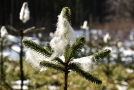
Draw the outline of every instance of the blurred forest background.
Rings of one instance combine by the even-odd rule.
[[[71,8],[72,16],[72,26],[77,29],[84,23],[82,22],[86,20],[89,22],[90,28],[104,28],[117,30],[118,29],[129,29],[133,28],[134,12],[134,0],[65,0],[67,1],[63,0],[0,0],[0,26],[5,25],[11,25],[16,28],[19,28],[20,24],[19,17],[20,10],[22,6],[23,2],[28,2],[30,11],[30,19],[25,26],[25,28],[30,27],[34,25],[36,27],[42,27],[42,26],[46,28],[45,32],[50,32],[55,30],[57,19],[57,15],[59,15],[61,9],[65,6],[67,6]]]

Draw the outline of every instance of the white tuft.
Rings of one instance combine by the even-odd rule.
[[[77,58],[79,59],[75,59],[71,62],[79,63],[80,65],[83,69],[83,70],[87,71],[91,70],[91,68],[95,61],[93,58],[93,56],[86,56],[88,57]]]
[[[22,22],[25,23],[30,19],[30,12],[28,7],[28,3],[26,2],[24,2],[21,9],[20,13],[20,17],[19,17]]]
[[[32,50],[28,50],[26,53],[26,61],[28,62],[34,67],[41,70],[45,70],[46,68],[45,67],[41,67],[40,64],[40,62],[46,60],[46,61],[50,60],[46,57]]]
[[[120,49],[123,45],[123,43],[122,42],[118,42],[117,45]]]
[[[108,43],[108,42],[111,38],[109,34],[110,33],[106,33],[106,34],[103,39],[104,42],[107,43]]]
[[[54,54],[57,55],[61,56],[62,55],[64,54],[66,46],[69,45],[71,46],[75,41],[76,40],[76,36],[74,30],[73,29],[66,18],[63,17],[62,12],[61,13],[58,17],[57,29],[56,30],[54,37],[50,42],[50,44],[53,50],[54,50]]]
[[[84,25],[80,27],[81,29],[88,30],[89,29],[88,25],[88,21],[84,21],[83,24]]]
[[[1,37],[4,38],[7,34],[8,36],[8,33],[4,25],[3,27],[2,25],[1,29],[0,33],[1,31]]]
[[[112,47],[107,46],[103,48],[103,50],[108,49],[112,52],[113,51]]]

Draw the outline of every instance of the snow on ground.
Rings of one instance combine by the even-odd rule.
[[[12,83],[12,88],[16,90],[20,90],[21,88],[21,80],[18,80],[10,82]],[[23,84],[23,90],[28,90],[28,85],[30,82],[30,80],[24,80],[23,82],[24,86]]]
[[[55,85],[50,85],[48,86],[49,90],[59,90],[60,87]]]
[[[3,52],[3,56],[6,57],[8,56],[11,60],[15,60],[19,59],[19,55],[16,51],[12,50],[4,50]]]
[[[98,29],[99,30],[93,29],[91,30],[75,30],[75,32],[77,36],[78,37],[82,35],[85,36],[87,41],[89,41],[90,37],[90,34],[92,34],[92,37],[100,36],[101,38],[103,35],[103,34],[102,30]]]
[[[20,46],[16,45],[12,45],[11,49],[19,53],[20,51]]]
[[[20,42],[19,38],[15,37],[11,35],[8,36],[9,40],[9,41],[14,42],[16,43],[10,47],[12,48],[10,50],[8,46],[3,52],[3,55],[6,56],[8,56],[12,59],[19,59],[19,57],[20,47],[19,49]],[[90,35],[89,37],[90,33],[92,33],[92,36],[99,35],[97,36],[103,37],[104,33],[103,34],[102,30],[97,29],[99,30],[93,29],[91,30],[75,30],[75,32],[77,36],[77,37],[83,35],[86,37],[86,38],[88,42]],[[127,48],[120,47],[119,51],[123,53],[122,54],[124,57],[129,56],[130,56],[134,55],[134,51],[132,51],[132,50],[127,47],[129,47],[133,44],[132,43],[130,40],[125,40],[124,43]],[[34,36],[35,37],[27,37],[29,36],[23,38],[28,38],[26,39],[32,40],[38,44],[41,44],[42,46],[46,44],[47,43],[49,42],[47,41],[40,41],[40,39],[38,39],[38,38]],[[112,47],[112,55],[110,55],[114,57],[112,58],[117,58],[117,51],[116,53],[117,49],[114,47]],[[124,61],[129,60],[129,58],[123,58]]]
[[[119,90],[127,90],[128,86],[128,83],[124,81],[121,82],[122,85],[117,84],[116,86],[118,89]]]

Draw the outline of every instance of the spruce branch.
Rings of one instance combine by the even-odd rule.
[[[65,60],[69,62],[69,61],[74,60],[70,58],[77,58],[79,53],[81,52],[81,48],[84,46],[85,42],[86,41],[84,36],[81,36],[77,38],[76,41],[72,46],[71,48],[69,44],[68,46],[67,44],[66,49],[64,54]]]
[[[60,64],[64,65],[64,63],[59,57],[55,57],[53,60],[58,62]]]
[[[23,31],[24,34],[31,33],[32,32],[41,31],[45,29],[44,27],[35,29],[35,27],[30,27],[32,28],[29,28]]]
[[[44,60],[45,61],[40,62],[40,65],[45,67],[55,69],[59,71],[64,72],[65,71],[64,67],[60,66],[62,65],[52,63]]]
[[[19,33],[19,31],[10,25],[8,25],[5,27],[18,33]]]
[[[81,52],[81,50],[84,45],[86,41],[84,36],[81,36],[77,38],[75,43],[73,44],[72,48],[74,49],[73,52],[73,57],[77,58],[79,53]]]
[[[69,61],[72,57],[74,48],[73,50],[72,46],[71,48],[70,45],[67,45],[65,51],[64,55],[65,59],[65,60],[69,62]]]
[[[48,42],[44,48],[48,51],[48,52],[52,54],[53,52],[53,51],[49,43]]]
[[[23,31],[24,35],[25,34],[29,32],[31,32],[36,28],[34,26],[29,28],[28,28]]]
[[[65,6],[62,10],[63,14],[63,18],[64,16],[69,22],[71,26],[71,12],[70,8],[66,7]]]
[[[89,73],[84,71],[85,70],[82,70],[80,65],[77,63],[70,63],[69,65],[69,69],[73,70],[74,71],[78,74],[83,77],[89,81],[90,81],[97,84],[101,84],[103,82],[96,77]]]
[[[112,51],[108,49],[104,49],[106,50],[103,50],[94,54],[93,55],[95,59],[101,59],[107,56],[108,55],[110,55],[108,54]]]
[[[24,46],[33,50],[45,56],[46,56],[50,57],[51,55],[51,53],[49,52],[41,46],[37,44],[31,40],[23,39],[22,41]]]

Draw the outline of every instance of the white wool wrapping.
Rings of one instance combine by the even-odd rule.
[[[107,43],[108,43],[108,42],[111,38],[112,37],[108,34],[110,33],[106,33],[106,34],[103,39],[104,42]]]
[[[34,67],[41,70],[42,69],[47,69],[45,67],[41,67],[40,64],[40,62],[45,60],[48,61],[50,60],[46,57],[32,50],[28,49],[28,51],[26,53],[26,61],[28,62]]]
[[[2,25],[1,29],[0,34],[1,32],[1,37],[4,38],[7,34],[8,36],[8,33],[4,25],[3,27]]]
[[[30,19],[30,12],[28,7],[28,3],[26,2],[24,2],[21,9],[20,13],[20,17],[19,17],[22,22],[25,23]]]
[[[63,17],[62,12],[61,13],[58,17],[57,29],[56,30],[54,37],[50,42],[50,44],[52,48],[54,51],[54,56],[58,56],[56,55],[60,56],[64,54],[66,46],[69,45],[71,46],[75,41],[76,39],[76,35],[73,29],[66,18]]]
[[[83,70],[88,71],[90,71],[92,66],[95,62],[95,58],[94,60],[93,56],[86,56],[88,57],[77,58],[79,59],[75,59],[71,62],[79,63]]]

